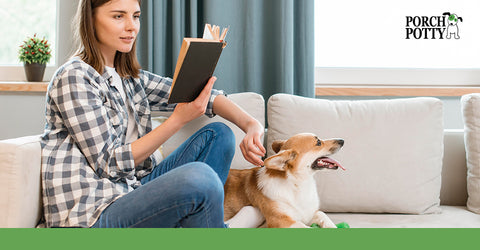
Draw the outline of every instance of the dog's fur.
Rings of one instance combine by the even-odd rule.
[[[246,170],[231,170],[225,186],[225,221],[229,220],[243,208],[251,206],[259,209],[265,220],[264,226],[272,228],[307,228],[314,223],[327,228],[335,228],[335,225],[323,212],[319,211],[319,202],[314,175],[318,170],[344,168],[336,161],[327,157],[337,152],[343,146],[344,141],[340,139],[327,140],[323,141],[313,134],[299,134],[285,141],[277,141],[273,143],[272,148],[277,154],[265,160],[265,167]]]

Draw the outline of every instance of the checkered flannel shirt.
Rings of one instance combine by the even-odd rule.
[[[108,205],[129,192],[126,180],[135,177],[140,180],[151,172],[161,159],[157,153],[135,168],[131,145],[125,144],[128,119],[128,108],[133,107],[140,138],[152,130],[151,119],[151,111],[173,111],[176,106],[167,104],[172,79],[164,78],[142,70],[138,78],[122,78],[128,103],[124,102],[116,88],[111,84],[112,76],[106,72],[102,75],[80,59],[74,58],[59,69],[51,81],[47,93],[46,118],[47,122],[44,135],[42,137],[42,175],[44,214],[42,227],[91,227],[99,217],[101,213]],[[211,99],[205,115],[213,117],[213,101],[222,91],[213,90]],[[136,188],[141,185],[138,180],[132,187]]]

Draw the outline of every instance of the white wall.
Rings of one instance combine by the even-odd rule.
[[[44,130],[45,122],[44,114],[45,114],[45,94],[15,93],[10,93],[0,92],[0,140],[8,139],[25,136],[41,134]]]
[[[59,10],[57,14],[57,28],[58,32],[57,41],[57,61],[60,65],[67,61],[68,59],[74,51],[73,50],[74,45],[73,45],[72,22],[76,12],[78,4],[78,0],[67,0],[69,1],[62,0],[57,1],[57,9]]]

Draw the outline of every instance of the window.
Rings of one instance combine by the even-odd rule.
[[[0,45],[0,65],[7,65],[16,66],[20,65],[18,58],[18,47],[27,36],[32,36],[35,34],[41,38],[46,37],[52,46],[53,55],[49,65],[55,65],[55,60],[56,22],[56,0],[0,0],[0,4],[2,7],[0,11],[0,26],[2,30],[1,34],[10,34],[3,37],[2,42]]]
[[[71,22],[75,12],[78,0],[6,0],[0,0],[1,7],[0,12],[0,29],[2,34],[6,34],[0,44],[0,81],[26,81],[25,73],[22,66],[17,57],[18,48],[25,38],[34,34],[48,39],[52,46],[52,57],[46,70],[44,80],[48,81],[51,77],[58,66],[63,63],[72,51],[72,43]]]
[[[26,79],[23,67],[17,56],[19,46],[24,41],[27,36],[32,36],[35,34],[40,37],[48,39],[52,47],[52,58],[47,66],[45,78],[49,78],[53,67],[55,67],[56,63],[57,45],[56,47],[57,0],[0,0],[1,7],[0,14],[0,28],[2,34],[9,34],[2,37],[4,38],[0,44],[0,81],[25,81]]]
[[[480,85],[480,31],[480,17],[477,12],[480,7],[480,1],[474,0],[440,1],[436,0],[399,0],[395,1],[367,0],[363,1],[347,0],[330,1],[324,0],[315,0],[315,31],[316,37],[315,46],[316,84],[406,85]],[[454,28],[449,31],[449,21],[451,15],[458,29],[458,37],[455,37]],[[448,32],[452,33],[450,39],[446,38]],[[450,15],[444,14],[450,11]]]

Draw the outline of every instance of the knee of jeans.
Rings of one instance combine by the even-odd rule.
[[[191,191],[193,191],[199,195],[204,195],[211,199],[219,199],[223,200],[224,191],[223,184],[220,179],[217,173],[208,165],[202,162],[195,162],[187,165],[189,176],[186,181],[189,182],[185,185],[187,185]]]
[[[236,146],[235,143],[235,135],[230,127],[223,123],[219,122],[215,122],[208,125],[211,129],[215,131],[216,135],[220,138],[221,138],[221,141],[225,144],[224,147],[225,148],[233,151],[234,154]]]

